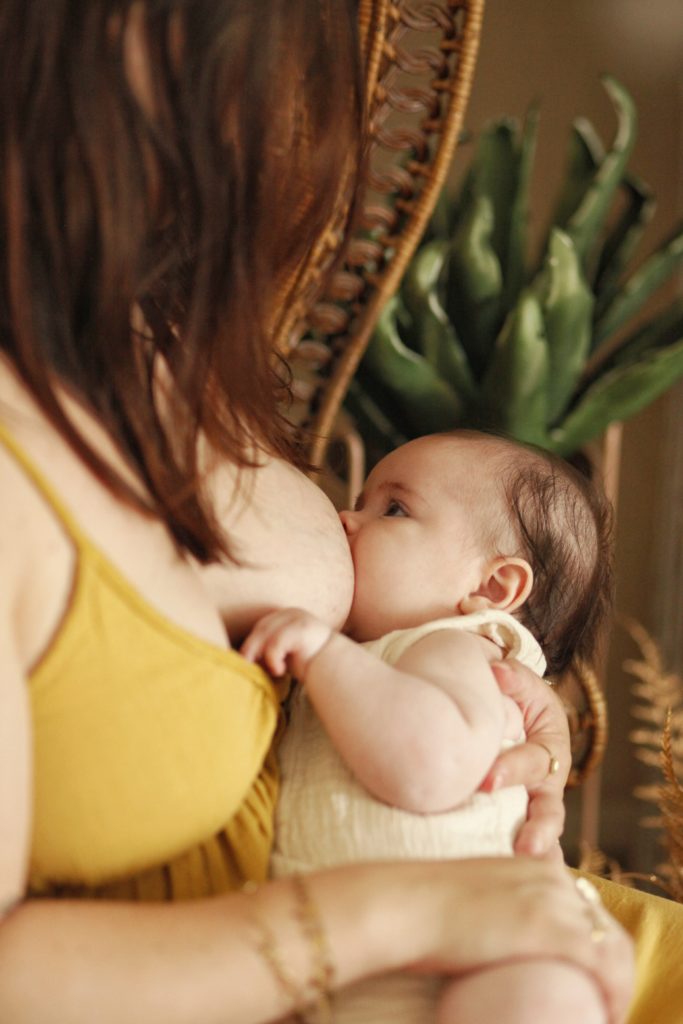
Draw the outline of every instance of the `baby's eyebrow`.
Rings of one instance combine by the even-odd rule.
[[[379,490],[382,492],[388,491],[402,495],[409,498],[413,498],[418,497],[417,492],[412,488],[398,481],[388,480],[379,485]]]

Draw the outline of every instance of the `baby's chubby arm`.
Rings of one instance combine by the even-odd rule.
[[[407,650],[392,667],[311,615],[298,609],[286,609],[269,614],[259,621],[243,645],[242,654],[250,660],[262,662],[275,676],[289,670],[301,681],[335,747],[362,784],[378,799],[416,813],[441,812],[456,806],[476,790],[498,753],[506,727],[505,703],[490,667],[492,643],[466,632],[443,630],[426,635]]]

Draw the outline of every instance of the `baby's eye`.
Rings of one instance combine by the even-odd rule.
[[[382,514],[387,517],[404,517],[408,515],[406,510],[398,501],[391,499],[388,503],[385,512]]]

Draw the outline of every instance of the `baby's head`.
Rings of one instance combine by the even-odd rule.
[[[420,438],[397,449],[379,463],[370,474],[354,511],[341,513],[351,547],[356,575],[355,594],[346,632],[358,640],[373,639],[391,630],[411,627],[433,619],[487,609],[513,612],[533,633],[544,650],[550,675],[560,673],[576,657],[591,659],[611,594],[611,513],[606,501],[589,481],[562,460],[547,452],[469,430]]]

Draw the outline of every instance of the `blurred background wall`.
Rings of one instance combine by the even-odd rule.
[[[639,113],[639,137],[630,168],[652,186],[658,208],[641,245],[638,261],[683,218],[683,5],[677,0],[565,0],[488,0],[478,67],[466,123],[474,131],[501,114],[521,116],[532,101],[540,101],[541,116],[533,193],[533,228],[540,236],[562,173],[570,125],[575,116],[587,116],[608,145],[616,129],[612,107],[599,81],[600,72],[609,72],[621,80],[635,98]],[[660,643],[667,665],[683,674],[683,388],[679,386],[624,427],[617,520],[617,612],[640,621]],[[601,781],[600,846],[627,869],[650,870],[657,858],[653,835],[637,826],[638,820],[649,808],[631,795],[644,772],[634,757],[628,735],[632,728],[630,678],[621,665],[636,649],[622,627],[616,626],[612,638],[607,680],[611,735]],[[567,852],[574,858],[580,815],[580,797],[570,796]],[[454,177],[471,155],[466,145],[455,160]]]

